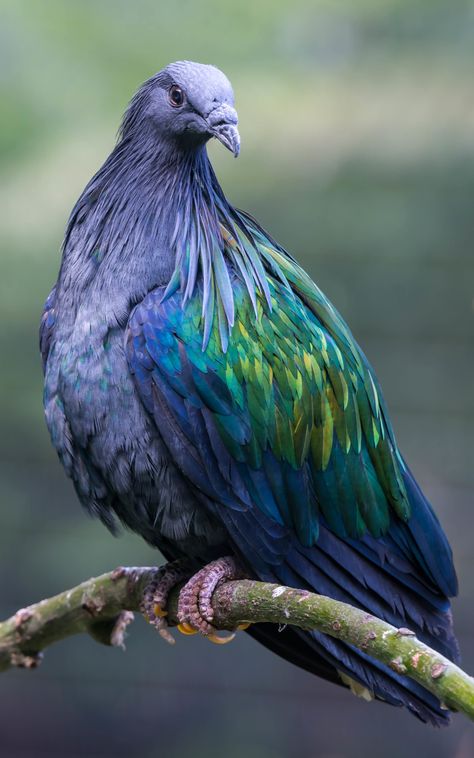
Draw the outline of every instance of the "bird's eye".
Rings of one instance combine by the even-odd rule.
[[[177,85],[172,85],[168,92],[168,96],[170,104],[174,107],[179,107],[183,105],[185,98],[183,90]]]

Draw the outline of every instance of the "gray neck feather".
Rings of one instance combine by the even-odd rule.
[[[167,285],[166,296],[180,289],[185,303],[194,293],[199,281],[202,288],[203,343],[207,344],[215,313],[219,320],[219,329],[224,350],[234,318],[234,305],[229,266],[244,280],[254,303],[257,290],[263,290],[268,299],[264,272],[255,241],[255,230],[249,227],[244,216],[231,207],[226,200],[209,162],[204,144],[186,150],[170,141],[160,143],[151,128],[140,132],[140,136],[123,134],[108,159],[86,187],[72,211],[66,232],[57,293],[58,301],[66,303],[72,319],[85,303],[101,309],[107,321],[124,322],[133,306],[154,287]]]

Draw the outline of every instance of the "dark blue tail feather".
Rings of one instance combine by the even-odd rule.
[[[385,537],[377,540],[367,536],[359,540],[351,540],[338,537],[322,522],[317,543],[312,547],[305,547],[296,539],[291,540],[291,547],[286,546],[284,559],[267,564],[259,577],[327,595],[365,610],[396,626],[407,626],[417,634],[418,638],[453,661],[459,661],[459,650],[453,630],[449,601],[444,590],[457,588],[448,543],[431,508],[408,472],[407,486],[414,514],[408,523],[397,522]],[[328,680],[342,684],[338,672],[342,672],[370,690],[376,698],[392,704],[406,707],[423,721],[439,726],[449,724],[449,716],[433,695],[411,679],[404,677],[355,648],[321,633],[293,629],[291,635],[278,634],[274,627],[263,625],[252,631],[252,635],[288,660]],[[255,525],[253,518],[243,519],[238,515],[238,530],[247,545],[253,541]],[[418,559],[420,552],[425,556],[422,562]],[[435,563],[439,555],[439,567]],[[258,564],[253,562],[254,571]]]
[[[459,661],[459,651],[453,628],[448,596],[457,589],[450,547],[430,506],[407,469],[404,476],[412,512],[411,518],[406,523],[393,516],[388,533],[376,539],[367,534],[356,540],[337,536],[321,518],[318,538],[313,546],[304,546],[294,532],[277,523],[259,509],[232,510],[219,508],[220,518],[224,520],[235,549],[255,576],[264,581],[273,581],[326,595],[360,608],[398,627],[404,626],[413,630],[420,640],[455,662]],[[406,707],[423,721],[438,725],[446,725],[450,717],[435,697],[416,682],[399,674],[353,647],[321,633],[295,630],[284,638],[277,635],[276,628],[265,625],[252,631],[252,635],[287,659],[324,678],[343,684],[338,672],[345,674],[371,691],[376,698],[392,704]]]
[[[412,680],[399,675],[388,667],[350,645],[321,633],[296,630],[298,641],[298,655],[308,655],[307,669],[310,664],[310,656],[316,654],[315,662],[321,667],[320,659],[324,660],[329,668],[344,673],[366,687],[377,698],[394,705],[405,706],[423,721],[438,725],[449,723],[449,717],[436,698],[421,686]],[[436,635],[413,623],[413,619],[388,608],[388,604],[374,597],[373,593],[368,593],[362,603],[359,592],[356,600],[353,593],[353,584],[346,582],[342,571],[329,578],[321,569],[321,555],[313,551],[314,563],[297,551],[292,553],[285,565],[277,569],[278,581],[293,586],[302,587],[343,600],[375,614],[398,626],[408,624],[429,645],[452,658],[457,657],[457,647],[452,632],[450,616],[446,613],[438,621],[442,634]],[[291,651],[287,651],[286,659],[292,660]],[[421,619],[423,615],[422,603],[419,612]],[[306,648],[306,654],[302,653],[301,648]],[[433,627],[434,620],[430,619]]]
[[[412,515],[405,528],[400,522],[397,529],[393,531],[394,540],[398,538],[403,543],[406,539],[419,564],[442,594],[448,597],[455,597],[458,592],[458,583],[453,561],[452,550],[437,517],[413,476],[411,472],[406,465],[403,474],[404,483],[412,510]]]

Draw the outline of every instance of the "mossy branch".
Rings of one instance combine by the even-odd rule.
[[[462,712],[474,721],[474,680],[454,664],[418,640],[410,630],[397,628],[361,610],[329,598],[304,591],[266,583],[245,580],[229,582],[218,588],[213,595],[214,623],[218,629],[233,629],[240,623],[270,622],[282,625],[290,624],[306,629],[316,629],[353,645],[402,674],[417,681],[436,696],[450,709]],[[46,647],[69,636],[85,632],[101,643],[123,647],[125,629],[133,619],[133,612],[139,610],[144,590],[157,569],[149,568],[118,568],[50,598],[20,610],[11,618],[0,623],[0,672],[14,666],[32,668],[37,666]],[[170,624],[176,623],[178,589],[171,596],[168,608]]]

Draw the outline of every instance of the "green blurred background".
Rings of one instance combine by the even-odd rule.
[[[474,489],[473,380],[474,210],[474,4],[460,0],[360,0],[356,2],[255,0],[197,2],[2,0],[0,34],[1,155],[0,398],[1,415],[0,608],[2,615],[119,564],[149,564],[162,559],[137,538],[126,534],[117,540],[83,514],[50,445],[42,415],[42,380],[37,347],[37,328],[43,302],[57,273],[64,222],[79,192],[112,147],[120,117],[131,94],[144,79],[172,60],[185,58],[218,64],[233,82],[240,116],[242,154],[237,162],[216,145],[209,148],[225,190],[234,203],[251,211],[305,266],[346,317],[381,379],[401,447],[444,523],[455,552],[462,593],[453,606],[466,669],[474,671],[472,497]],[[71,756],[225,756],[229,758],[338,758],[420,756],[465,758],[474,755],[474,729],[458,715],[449,730],[435,732],[397,709],[366,703],[277,659],[241,633],[230,647],[217,648],[200,639],[180,638],[175,648],[167,647],[141,619],[131,629],[126,655],[78,637],[54,646],[39,671],[4,673],[0,683],[0,755],[9,757]]]

